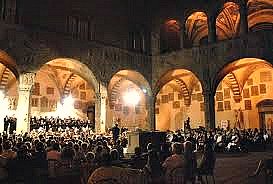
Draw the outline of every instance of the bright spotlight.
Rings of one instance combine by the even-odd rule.
[[[63,103],[57,103],[56,115],[62,118],[64,118],[68,116],[71,116],[73,114],[74,104],[74,100],[72,96],[70,94],[69,96],[63,99]]]
[[[0,91],[0,99],[4,99],[5,98],[5,94],[1,89]]]
[[[74,105],[74,100],[72,96],[72,95],[67,96],[69,97],[64,98],[63,102],[63,106],[66,107],[70,107]]]
[[[145,88],[142,89],[142,90],[145,95],[147,93],[147,89]]]
[[[140,100],[140,98],[141,98],[139,93],[138,92],[134,90],[131,90],[127,92],[123,95],[123,98],[125,102],[126,103],[134,106],[138,104]]]

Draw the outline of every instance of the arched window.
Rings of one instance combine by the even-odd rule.
[[[165,22],[163,26],[161,27],[160,36],[160,47],[161,53],[169,52],[177,50],[180,48],[180,31],[181,27],[179,22],[173,19]]]
[[[248,11],[248,26],[251,32],[254,32],[262,30],[273,30],[273,2],[270,0],[249,0],[247,5]]]
[[[239,10],[240,8],[238,5],[232,2],[227,2],[226,4],[225,2],[223,9],[218,16],[216,20],[216,32],[218,39],[218,40],[222,40],[229,39],[233,38],[237,36],[239,32],[240,14]]]
[[[208,33],[208,28],[207,17],[205,13],[203,12],[196,12],[192,14],[187,18],[185,27],[186,29],[186,33],[187,37],[188,45],[193,46],[195,46],[205,44],[207,43]]]
[[[129,32],[129,49],[135,51],[139,52],[144,53],[147,51],[146,38],[145,29],[143,28],[135,28],[137,29],[133,29],[133,31]]]

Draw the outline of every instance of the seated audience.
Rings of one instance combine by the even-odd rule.
[[[183,167],[184,169],[185,165],[185,159],[183,155],[183,145],[180,143],[174,143],[173,146],[172,150],[173,154],[165,160],[163,164],[162,165],[165,170],[166,174],[167,173],[170,171],[174,168]]]
[[[47,160],[60,160],[61,158],[61,156],[60,147],[58,143],[54,143],[52,146],[52,149],[51,150],[47,152]]]
[[[157,152],[152,150],[151,149],[148,153],[148,158],[147,163],[144,167],[143,170],[146,177],[148,181],[148,183],[155,184],[159,184],[163,182],[164,180],[162,170],[162,166],[161,168],[159,157]]]

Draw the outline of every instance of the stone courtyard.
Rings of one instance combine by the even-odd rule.
[[[255,177],[248,177],[250,176],[254,173],[260,160],[265,159],[272,158],[273,152],[271,151],[267,151],[269,152],[254,152],[243,154],[238,154],[218,155],[216,163],[215,175],[216,183],[231,184],[265,184],[265,177],[266,176],[261,173],[259,176]]]

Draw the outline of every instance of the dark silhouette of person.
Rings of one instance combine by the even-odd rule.
[[[117,122],[114,127],[112,128],[113,140],[115,145],[119,137],[120,131],[120,127],[119,129]]]
[[[9,124],[9,120],[8,116],[5,116],[4,121],[4,132],[7,132]]]
[[[9,127],[10,125],[9,130],[9,134],[13,134],[16,129],[16,123],[17,119],[15,118],[9,118]]]
[[[191,129],[190,124],[190,118],[188,117],[184,124],[184,130],[190,130]]]

